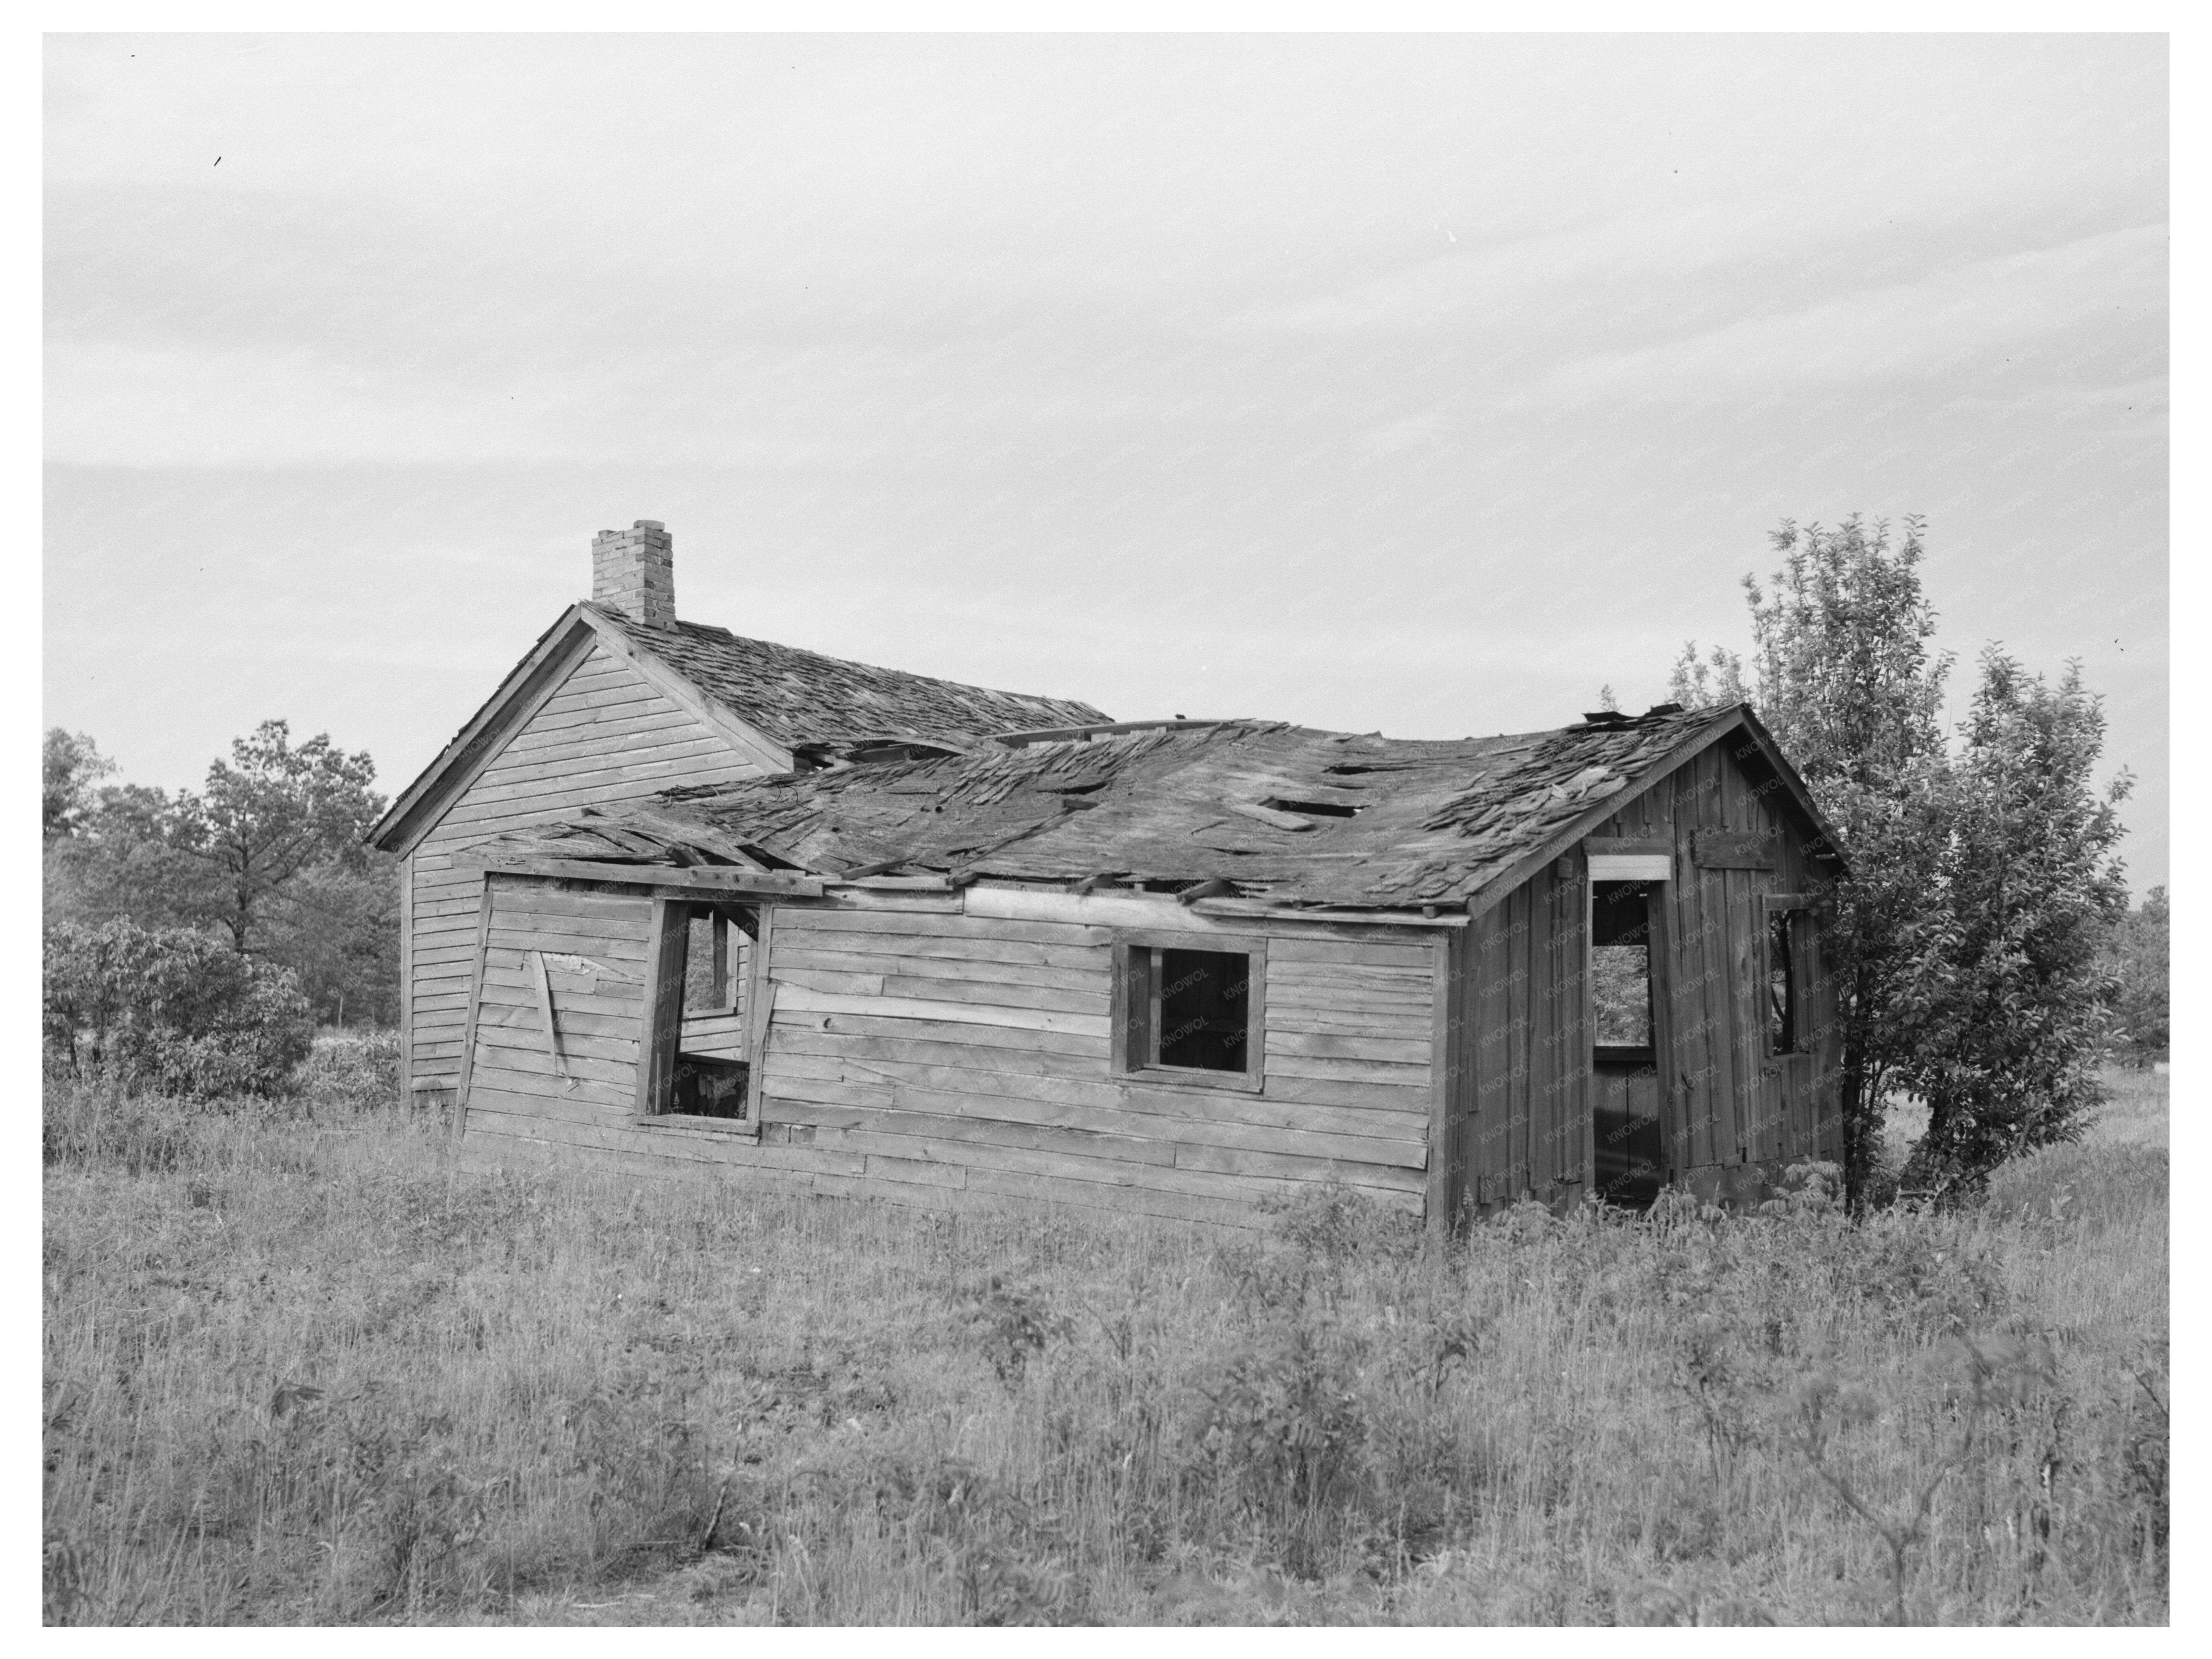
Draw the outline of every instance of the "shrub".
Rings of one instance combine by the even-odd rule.
[[[63,921],[48,928],[45,938],[42,1027],[47,1045],[76,1074],[107,1070],[128,1084],[192,1099],[282,1093],[313,1045],[312,1012],[290,971],[237,952],[214,937],[188,929],[146,930],[118,919],[94,929]]]
[[[396,1030],[320,1036],[295,1079],[301,1091],[318,1107],[329,1105],[348,1112],[373,1111],[393,1106],[400,1098],[399,1076],[400,1038]]]

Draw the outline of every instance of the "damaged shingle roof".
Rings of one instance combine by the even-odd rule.
[[[667,792],[641,808],[586,809],[568,823],[506,835],[476,849],[490,862],[544,857],[665,865],[750,860],[836,878],[891,870],[1060,882],[1104,875],[1131,882],[1192,883],[1226,878],[1243,894],[1289,903],[1368,907],[1461,902],[1512,869],[1603,803],[1750,715],[1740,705],[1510,736],[1450,741],[1395,740],[1250,721],[1204,724]]]
[[[788,748],[906,738],[966,743],[1002,732],[1105,722],[1109,717],[1085,703],[976,687],[841,659],[788,646],[738,637],[724,629],[679,619],[672,628],[650,627],[611,607],[592,606],[598,616],[773,740]]]

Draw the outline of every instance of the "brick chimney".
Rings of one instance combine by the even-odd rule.
[[[676,624],[672,572],[672,539],[661,522],[639,520],[629,531],[603,530],[595,536],[592,550],[592,599],[597,604],[618,609],[634,620],[655,628],[672,628]]]

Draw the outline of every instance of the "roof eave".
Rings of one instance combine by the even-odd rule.
[[[1627,781],[1623,787],[1596,802],[1527,854],[1466,896],[1468,915],[1477,918],[1494,908],[1546,865],[1564,854],[1620,810],[1625,802],[1656,785],[1706,749],[1739,730],[1749,735],[1791,798],[1792,804],[1803,813],[1838,863],[1847,868],[1842,842],[1814,803],[1808,790],[1747,703],[1738,703],[1723,719],[1688,737]]]
[[[568,607],[539,637],[467,723],[397,799],[365,838],[367,844],[380,850],[404,853],[412,848],[437,820],[420,823],[425,807],[443,791],[441,787],[473,758],[489,758],[489,739],[528,682],[540,674],[555,658],[574,644],[584,607],[579,603]]]
[[[443,812],[504,746],[505,742],[534,710],[539,694],[550,695],[574,665],[560,659],[588,639],[629,664],[658,690],[709,728],[767,773],[789,770],[792,755],[692,683],[646,645],[634,639],[588,601],[573,603],[538,640],[465,726],[392,806],[365,839],[372,848],[403,854],[412,850],[443,816]]]

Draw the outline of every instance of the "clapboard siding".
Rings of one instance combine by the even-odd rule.
[[[630,664],[595,642],[413,850],[407,860],[410,939],[406,966],[410,1081],[415,1087],[449,1086],[457,1079],[472,970],[482,872],[453,867],[453,854],[472,842],[525,825],[557,821],[582,805],[643,798],[673,785],[724,782],[759,774],[760,769],[716,732],[657,690]],[[644,932],[627,921],[613,921],[599,935],[574,904],[548,902],[539,917],[541,948],[641,962]],[[518,948],[522,938],[504,923],[495,930],[495,948]]]
[[[465,1142],[474,1153],[551,1156],[636,1169],[703,1166],[776,1176],[787,1188],[940,1206],[1028,1200],[1250,1225],[1261,1200],[1339,1182],[1390,1206],[1419,1212],[1428,1176],[1436,956],[1429,943],[1336,935],[1312,927],[1238,929],[1267,936],[1267,1040],[1259,1091],[1180,1086],[1116,1075],[1110,1043],[1112,927],[1087,922],[964,915],[947,896],[775,904],[764,971],[775,994],[760,1068],[759,1135],[639,1123],[633,1120],[652,899],[498,875],[483,932],[488,951],[465,1104]],[[532,952],[587,959],[599,971],[549,970],[562,1054],[547,1042]],[[1170,928],[1185,913],[1162,905],[1158,922]]]
[[[1418,1206],[1425,1167],[1431,957],[1426,949],[1279,931],[1269,933],[1265,1075],[1260,1091],[1164,1087],[1115,1078],[1110,1050],[1112,928],[1083,922],[969,915],[866,913],[787,903],[777,908],[769,972],[780,988],[763,1071],[763,1121],[806,1125],[820,1143],[963,1172],[966,1188],[1005,1191],[1024,1182],[1048,1182],[1062,1199],[1134,1208],[1113,1194],[1252,1201],[1310,1181],[1340,1181],[1386,1201]],[[1373,999],[1376,1018],[1347,1024],[1330,995],[1346,989]],[[1286,1103],[1273,1097],[1277,1071],[1289,1081],[1322,1085],[1320,1098]],[[1180,915],[1162,906],[1158,925],[1173,927]],[[1377,1109],[1377,1084],[1399,1109]],[[1343,1098],[1329,1100],[1328,1085],[1341,1081]]]

